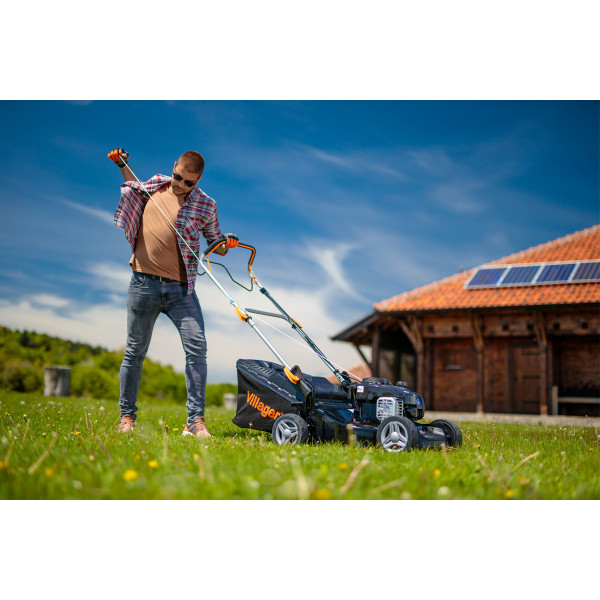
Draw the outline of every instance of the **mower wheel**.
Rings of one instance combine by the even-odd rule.
[[[308,426],[305,420],[297,414],[292,413],[288,413],[278,417],[275,422],[272,429],[272,437],[274,442],[279,445],[284,445],[288,444],[293,445],[306,442],[309,436]]]
[[[428,424],[429,427],[437,427],[443,430],[447,441],[447,446],[452,447],[460,447],[463,441],[461,429],[453,422],[445,419],[437,419]]]
[[[376,438],[377,444],[381,445],[383,449],[389,452],[398,452],[409,451],[415,442],[418,434],[416,426],[409,418],[393,416],[387,418],[382,421],[377,430]]]

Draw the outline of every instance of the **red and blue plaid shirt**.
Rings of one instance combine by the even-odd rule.
[[[204,235],[209,244],[221,236],[218,219],[216,202],[196,186],[186,198],[184,204],[180,207],[175,224],[176,228],[196,255],[200,256],[200,232]],[[114,224],[124,229],[125,235],[134,251],[145,205],[150,200],[143,190],[151,194],[171,182],[171,177],[158,174],[146,182],[129,181],[121,184],[121,198],[114,216]],[[179,236],[176,237],[186,270],[188,285],[187,295],[193,293],[198,267],[198,262],[196,258]]]

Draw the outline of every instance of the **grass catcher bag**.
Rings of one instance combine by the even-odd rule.
[[[232,422],[239,427],[271,432],[274,422],[280,415],[290,413],[298,414],[300,407],[304,407],[304,399],[302,393],[289,381],[284,372],[284,367],[277,364],[261,360],[247,359],[239,359],[236,363],[238,382],[237,412]]]

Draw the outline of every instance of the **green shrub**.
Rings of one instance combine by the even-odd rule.
[[[225,393],[232,393],[237,394],[237,384],[221,383],[219,384],[211,384],[207,385],[206,394],[206,406],[224,406],[224,401],[223,397]]]
[[[94,364],[98,367],[104,370],[111,372],[118,372],[120,368],[123,358],[123,353],[108,352],[104,352],[94,357]]]
[[[116,399],[119,395],[119,383],[118,374],[111,374],[104,370],[95,366],[76,366],[72,368],[71,383],[71,395],[79,397],[88,397],[98,399]]]
[[[19,392],[37,393],[43,391],[43,377],[39,372],[30,366],[22,364],[10,364],[5,367],[3,378],[3,383],[5,387],[11,390]]]

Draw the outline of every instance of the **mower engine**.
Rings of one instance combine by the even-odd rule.
[[[413,421],[417,421],[423,418],[425,412],[423,397],[407,389],[405,382],[399,382],[394,387],[389,380],[381,378],[365,378],[360,384],[356,385],[356,409],[355,418],[359,420],[376,422],[380,422],[389,417],[395,416],[400,417],[407,417]]]

